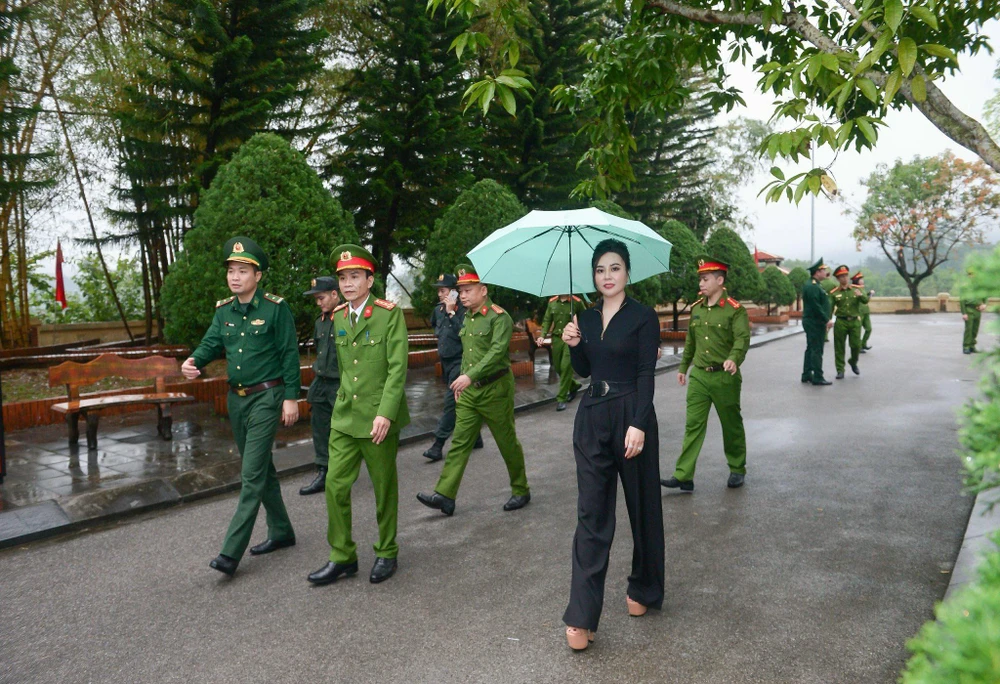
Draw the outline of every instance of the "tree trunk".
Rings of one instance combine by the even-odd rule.
[[[680,313],[678,307],[678,300],[673,300],[673,312],[672,317],[673,323],[672,330],[676,332],[679,331],[679,317]]]
[[[911,282],[907,281],[907,285],[910,292],[912,305],[912,309],[916,311],[921,308],[920,296],[918,291],[919,285],[919,281]]]

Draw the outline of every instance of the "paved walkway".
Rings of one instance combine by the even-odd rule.
[[[453,519],[421,507],[414,495],[432,488],[440,468],[421,459],[422,443],[400,449],[400,573],[377,587],[360,578],[316,589],[304,577],[326,561],[325,504],[321,497],[298,497],[299,477],[283,480],[283,490],[298,536],[298,546],[267,557],[245,559],[231,582],[206,567],[218,548],[236,500],[233,494],[127,519],[97,531],[0,551],[0,682],[258,682],[283,681],[542,682],[894,682],[906,658],[905,645],[944,594],[973,500],[961,493],[954,410],[974,392],[978,371],[960,351],[961,322],[957,315],[921,317],[877,316],[873,351],[862,357],[862,373],[823,389],[799,384],[803,338],[799,335],[752,350],[744,367],[744,409],[750,450],[746,488],[728,491],[718,426],[710,426],[692,495],[664,494],[667,559],[666,609],[640,619],[628,619],[623,600],[631,548],[623,502],[619,501],[619,533],[608,573],[608,598],[597,644],[582,655],[567,651],[560,618],[567,599],[576,492],[570,437],[574,411],[532,410],[517,418],[534,499],[522,512],[502,513],[508,493],[504,468],[491,438],[470,464]],[[657,380],[656,407],[661,427],[663,473],[669,472],[683,428],[684,395],[670,372]],[[371,486],[363,474],[354,494],[355,531],[364,573],[371,564],[375,524]]]

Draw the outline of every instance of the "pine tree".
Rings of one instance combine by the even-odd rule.
[[[343,207],[352,213],[362,240],[371,247],[381,273],[389,274],[395,255],[406,259],[423,251],[436,218],[474,178],[468,168],[470,150],[477,145],[480,132],[462,115],[461,100],[463,89],[462,66],[448,50],[450,44],[466,25],[455,17],[445,18],[444,13],[428,14],[423,4],[404,0],[373,0],[368,9],[372,44],[369,58],[354,70],[343,91],[353,111],[346,132],[339,137],[340,152],[323,169],[338,188]]]

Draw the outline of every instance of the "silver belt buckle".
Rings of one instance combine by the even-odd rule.
[[[605,381],[601,381],[600,390],[600,396],[606,396],[610,392],[610,388],[609,384]]]

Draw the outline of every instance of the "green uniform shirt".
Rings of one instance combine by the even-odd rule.
[[[824,323],[827,323],[831,317],[831,309],[827,292],[815,278],[811,278],[809,283],[804,286],[802,294],[803,310],[803,319]]]
[[[966,315],[972,313],[974,314],[981,313],[978,308],[981,305],[986,303],[987,299],[970,299],[962,298],[960,301],[960,310],[961,314]]]
[[[390,435],[409,424],[409,414],[404,391],[408,364],[408,337],[402,310],[394,304],[370,295],[355,326],[351,325],[349,304],[342,305],[335,310],[333,319],[341,385],[335,403],[331,424],[331,428],[356,438],[371,438],[372,423],[377,415],[391,420]]]
[[[201,342],[191,355],[199,369],[226,353],[227,371],[229,385],[246,387],[281,378],[284,383],[284,398],[296,400],[300,393],[300,374],[297,336],[293,317],[289,307],[282,297],[255,292],[252,300],[243,306],[235,296],[217,302],[215,315],[209,328]]]
[[[549,300],[541,325],[541,331],[544,336],[561,337],[565,325],[572,321],[574,314],[580,313],[586,308],[583,302],[575,297],[569,301],[562,301],[558,297],[554,297]]]
[[[322,314],[315,323],[314,338],[316,353],[316,359],[313,365],[313,369],[317,377],[333,380],[339,380],[339,373],[335,343],[336,335],[332,312],[328,314]]]
[[[866,297],[866,301],[859,304],[858,310],[860,315],[862,316],[870,314],[870,306],[868,301],[870,301],[870,297]]]
[[[867,304],[869,298],[867,294],[854,286],[849,285],[845,287],[838,286],[830,291],[829,296],[832,302],[833,310],[837,317],[860,317],[861,313],[860,308],[863,304]],[[860,295],[855,295],[856,291]]]
[[[682,360],[679,372],[685,374],[691,365],[701,368],[712,366],[721,366],[725,360],[733,360],[738,367],[742,364],[748,350],[751,336],[748,312],[735,300],[727,297],[727,293],[724,289],[716,305],[710,306],[705,298],[697,300],[692,307]]]
[[[509,346],[513,331],[513,320],[501,307],[492,304],[488,296],[483,305],[475,311],[467,311],[460,335],[463,349],[462,364],[462,373],[476,383],[504,369],[510,369]]]

